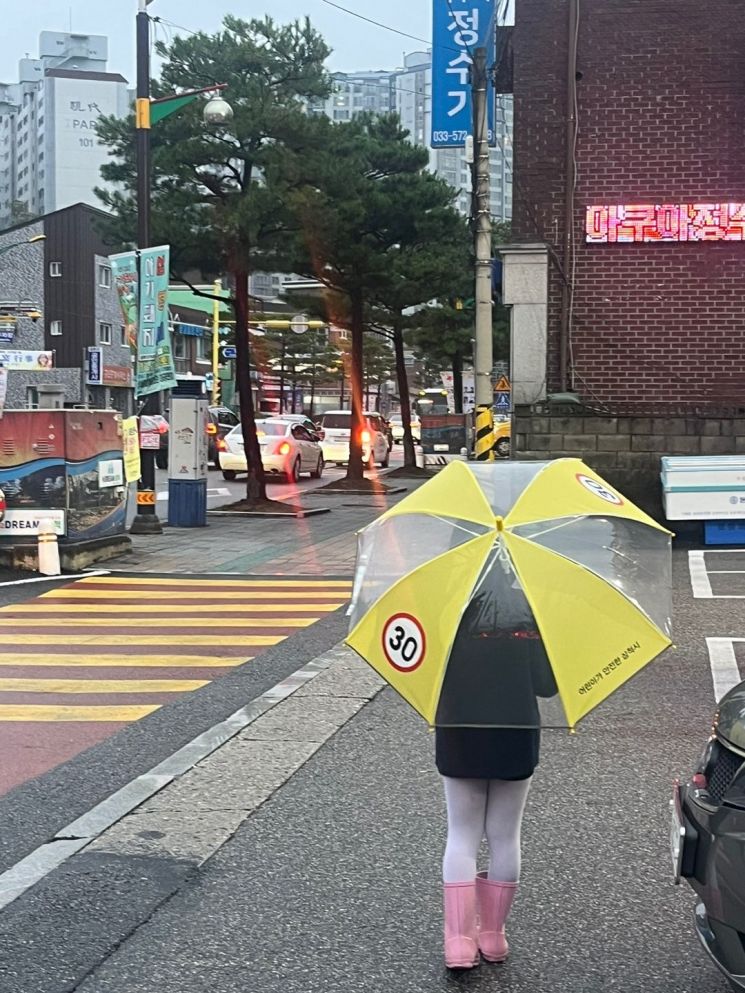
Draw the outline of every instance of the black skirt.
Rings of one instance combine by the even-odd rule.
[[[452,778],[522,780],[531,777],[539,761],[540,739],[540,730],[536,728],[493,728],[437,727],[435,731],[436,766],[441,775]]]

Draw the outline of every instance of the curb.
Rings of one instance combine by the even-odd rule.
[[[207,512],[207,517],[240,518],[292,518],[297,519],[329,513],[332,508],[312,508],[297,513],[289,512],[233,511],[212,510]]]

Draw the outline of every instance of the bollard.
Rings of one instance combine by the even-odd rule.
[[[415,446],[415,458],[416,466],[420,468],[424,468],[425,464],[424,454],[422,446]]]
[[[61,574],[58,540],[55,532],[53,523],[48,519],[42,519],[39,524],[38,535],[38,571],[43,575],[55,576]]]

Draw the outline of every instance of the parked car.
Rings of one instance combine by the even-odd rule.
[[[497,454],[502,457],[509,457],[511,450],[511,422],[510,418],[495,417],[494,426],[494,431],[495,443],[494,447]]]
[[[273,419],[302,424],[311,435],[315,436],[317,440],[322,441],[323,430],[310,418],[303,414],[284,413],[286,414],[276,415]]]
[[[326,412],[322,415],[320,425],[324,433],[321,445],[326,463],[347,464],[349,460],[351,429],[351,411],[338,410]],[[389,448],[382,417],[376,412],[365,412],[363,416],[364,424],[361,441],[363,462],[370,469],[377,463],[384,468],[389,465]]]
[[[228,407],[218,406],[208,408],[208,422],[207,426],[208,442],[208,461],[218,468],[218,440],[222,438],[239,423],[239,418]],[[156,458],[157,468],[168,469],[168,438],[169,434],[167,421],[165,431],[161,433],[161,446]]]
[[[685,784],[675,783],[672,804],[671,844],[675,881],[685,878],[700,899],[694,914],[695,929],[704,948],[735,990],[745,990],[745,874],[742,868],[745,863],[745,682],[741,682],[723,697],[714,720],[713,732],[706,744],[695,772]]]
[[[301,472],[308,472],[312,478],[321,478],[324,468],[324,459],[321,446],[303,425],[279,419],[272,418],[257,421],[257,432],[264,469],[267,474],[283,476],[288,482],[298,482]],[[235,479],[237,474],[247,472],[247,465],[242,428],[239,424],[217,443],[220,468],[226,481]]]
[[[394,443],[402,443],[404,432],[402,414],[391,414],[390,421],[392,436]],[[421,428],[419,418],[414,414],[411,415],[411,426],[413,439],[415,444],[420,444]]]
[[[6,508],[6,500],[4,492],[1,488],[0,491],[0,523],[4,519]]]

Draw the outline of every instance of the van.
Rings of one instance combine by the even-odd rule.
[[[320,418],[320,425],[324,433],[322,444],[325,463],[347,464],[349,460],[351,429],[351,411],[347,410],[326,411]],[[380,414],[373,412],[363,412],[362,452],[363,462],[367,468],[372,468],[377,464],[384,468],[389,466],[389,447],[384,424]]]

